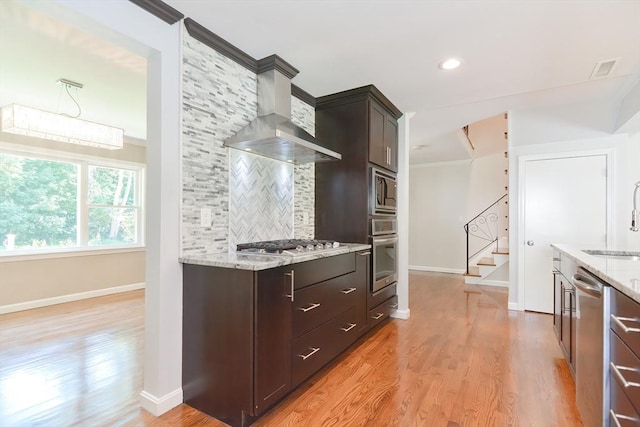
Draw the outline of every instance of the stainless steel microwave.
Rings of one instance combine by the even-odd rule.
[[[371,189],[370,206],[371,214],[391,215],[395,215],[397,211],[397,183],[395,177],[375,168],[371,168]]]

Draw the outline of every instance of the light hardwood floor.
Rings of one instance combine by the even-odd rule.
[[[536,426],[581,426],[574,399],[574,384],[553,333],[551,316],[534,313],[511,312],[507,310],[507,295],[504,289],[475,286],[467,293],[461,276],[431,273],[412,273],[410,277],[411,317],[408,321],[392,320],[312,378],[253,425],[258,426]],[[184,404],[156,419],[138,407],[142,381],[144,295],[141,290],[127,293],[0,316],[0,426],[7,426],[209,426],[216,427],[226,425]]]

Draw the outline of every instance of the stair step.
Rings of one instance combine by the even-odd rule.
[[[492,254],[501,255],[509,255],[509,250],[507,249],[501,249],[497,251],[492,251]]]
[[[495,261],[493,258],[489,257],[483,257],[485,258],[480,258],[480,261],[477,262],[477,265],[487,265],[495,267],[496,265]]]
[[[474,277],[481,277],[481,275],[479,274],[468,273],[464,273],[463,276]]]

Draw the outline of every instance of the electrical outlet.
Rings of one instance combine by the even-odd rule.
[[[201,227],[210,227],[212,223],[212,218],[211,209],[209,208],[202,208],[200,212],[200,223]]]

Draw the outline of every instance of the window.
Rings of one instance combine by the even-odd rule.
[[[122,162],[104,163],[92,160],[64,159],[20,153],[0,152],[0,254],[47,252],[94,247],[107,248],[142,245],[142,219],[141,190],[144,169],[140,166]]]

